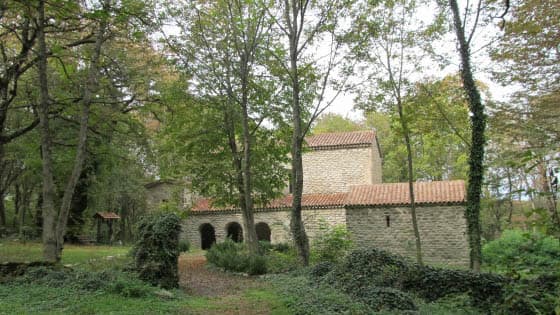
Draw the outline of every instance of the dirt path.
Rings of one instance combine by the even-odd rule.
[[[208,297],[221,297],[231,295],[237,295],[242,291],[254,288],[258,288],[260,284],[258,280],[254,278],[239,276],[215,270],[209,270],[205,267],[206,259],[202,254],[198,255],[180,256],[179,263],[180,285],[189,295]]]
[[[239,276],[215,270],[210,270],[205,267],[206,259],[201,253],[184,255],[179,258],[179,265],[180,287],[183,288],[188,295],[205,299],[205,304],[198,308],[189,310],[188,314],[274,314],[276,313],[285,314],[285,312],[277,312],[284,307],[280,305],[274,299],[275,294],[271,292],[266,283],[254,277],[249,277]]]

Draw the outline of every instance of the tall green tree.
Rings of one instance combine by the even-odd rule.
[[[409,121],[405,115],[405,105],[412,105],[411,103],[405,104],[410,84],[408,77],[413,73],[417,71],[416,66],[418,61],[412,51],[415,44],[414,40],[418,33],[412,26],[416,23],[413,18],[416,11],[416,5],[414,1],[388,1],[381,3],[359,3],[355,10],[354,30],[349,36],[349,40],[354,43],[352,51],[356,57],[362,59],[366,63],[374,66],[375,70],[370,74],[378,91],[375,99],[395,108],[406,149],[407,177],[409,189],[410,211],[415,240],[417,262],[422,265],[422,257],[421,242],[416,213],[416,206],[414,190],[414,174],[411,132]]]
[[[476,271],[480,271],[481,259],[481,238],[480,213],[482,188],[484,177],[484,155],[486,139],[485,135],[486,123],[486,117],[479,89],[475,82],[471,61],[471,42],[477,27],[478,17],[481,13],[481,0],[474,13],[477,17],[470,31],[465,28],[466,23],[460,11],[456,0],[449,0],[449,4],[452,14],[450,18],[452,19],[458,45],[461,64],[461,76],[465,93],[467,97],[471,114],[471,125],[472,129],[470,145],[469,166],[469,178],[468,183],[466,215],[470,249],[470,264],[472,269]]]
[[[309,262],[309,242],[302,219],[303,168],[302,157],[302,150],[305,136],[309,131],[313,122],[332,102],[343,90],[343,85],[335,83],[336,89],[334,97],[327,99],[325,92],[332,80],[336,70],[341,65],[340,54],[342,48],[339,37],[342,24],[341,17],[347,14],[349,1],[342,1],[286,0],[288,1],[273,1],[273,9],[268,10],[269,14],[281,36],[283,41],[287,42],[285,51],[271,51],[278,64],[278,73],[285,83],[290,97],[292,132],[291,149],[291,179],[293,194],[291,217],[290,225],[293,239],[301,262],[307,266]],[[328,52],[323,56],[313,56],[313,44],[320,39],[325,39]],[[340,71],[339,75],[343,77],[348,74]],[[327,60],[322,65],[320,60]]]
[[[255,151],[261,150],[255,146],[265,146],[257,133],[265,133],[261,124],[265,120],[271,121],[275,120],[272,102],[277,86],[267,78],[268,74],[265,65],[266,50],[272,39],[266,9],[259,2],[236,0],[238,1],[219,1],[184,5],[172,12],[181,12],[175,18],[181,28],[181,35],[173,37],[168,43],[183,61],[186,69],[193,77],[192,83],[198,97],[207,100],[206,105],[215,107],[222,115],[224,123],[220,124],[227,140],[226,146],[230,151],[229,155],[234,169],[234,175],[238,198],[235,203],[242,211],[246,240],[252,252],[257,252],[258,246],[254,223],[253,206],[254,176],[257,167],[253,163]],[[271,168],[278,167],[277,163],[272,163]],[[187,19],[187,23],[178,21]]]

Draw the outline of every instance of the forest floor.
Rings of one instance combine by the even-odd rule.
[[[195,310],[195,314],[289,314],[279,299],[277,295],[270,287],[268,283],[257,277],[250,277],[228,273],[213,268],[209,269],[206,265],[206,259],[201,251],[182,255],[179,260],[180,287],[190,296],[204,298],[209,302],[206,307]]]
[[[216,269],[207,268],[204,252],[199,250],[181,255],[179,261],[180,289],[169,290],[172,298],[162,297],[154,294],[158,289],[148,286],[138,288],[137,281],[123,283],[133,291],[117,293],[104,290],[99,291],[75,290],[76,279],[63,282],[55,281],[51,284],[44,281],[27,283],[22,281],[4,282],[0,281],[0,314],[169,314],[290,314],[270,282],[258,277],[248,277],[226,273]],[[131,261],[127,254],[131,247],[119,246],[69,246],[64,249],[62,263],[72,269],[95,273],[121,267]],[[41,260],[42,245],[37,242],[29,242],[25,244],[0,239],[0,264],[7,261],[20,262]],[[139,288],[144,293],[137,297],[130,296]]]

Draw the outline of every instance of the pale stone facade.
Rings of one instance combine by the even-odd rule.
[[[410,208],[406,207],[372,207],[368,208],[350,208],[346,210],[346,224],[357,246],[364,247],[374,247],[384,249],[408,257],[415,257],[415,239],[412,227]],[[419,206],[416,211],[422,247],[424,261],[429,264],[434,264],[432,263],[469,266],[468,245],[466,234],[467,230],[464,214],[465,207],[460,205],[452,206]]]
[[[216,242],[221,242],[226,239],[227,231],[227,226],[232,222],[236,222],[242,225],[242,214],[238,211],[230,211],[226,212],[215,212],[197,213],[186,220],[183,226],[183,231],[182,238],[189,240],[194,248],[200,248],[202,242],[200,228],[205,223],[211,224],[215,231]],[[276,210],[274,211],[259,211],[255,212],[255,224],[262,222],[266,223],[269,227],[271,231],[271,243],[283,243],[291,241],[290,230],[290,212],[286,210]],[[337,209],[315,209],[303,211],[303,218],[307,234],[311,240],[318,234],[322,224],[327,224],[334,225],[347,223],[344,209],[339,208]]]
[[[320,193],[331,193],[348,191],[351,186],[356,185],[364,185],[381,183],[381,160],[376,145],[371,145],[366,147],[348,148],[338,148],[327,150],[312,150],[303,154],[304,182],[303,194]]]
[[[307,233],[312,243],[322,224],[336,225],[341,224],[346,226],[357,246],[363,247],[372,246],[410,257],[415,256],[415,243],[408,203],[407,185],[403,183],[381,184],[381,155],[374,131],[321,135],[308,139],[308,148],[303,157],[304,175],[303,217]],[[468,265],[468,247],[464,214],[465,195],[464,182],[460,181],[418,183],[416,199],[418,203],[417,217],[421,235],[424,260],[429,263],[444,263],[454,265]],[[217,209],[212,207],[210,200],[204,199],[195,204],[183,226],[182,238],[188,240],[194,248],[207,248],[212,242],[221,242],[230,235],[229,228],[234,221],[243,227],[242,216],[240,210],[229,208]],[[269,230],[271,243],[291,242],[290,227],[290,202],[289,195],[255,210],[255,224],[265,223]],[[212,239],[208,240],[208,226],[212,232]]]

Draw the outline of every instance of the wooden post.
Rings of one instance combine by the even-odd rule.
[[[98,245],[101,241],[101,219],[98,217],[96,217],[97,225],[97,234],[96,238]]]
[[[108,221],[107,219],[108,229],[109,227],[108,235],[108,239],[109,245],[112,245],[112,236],[113,232],[112,225],[112,221],[110,218]]]

